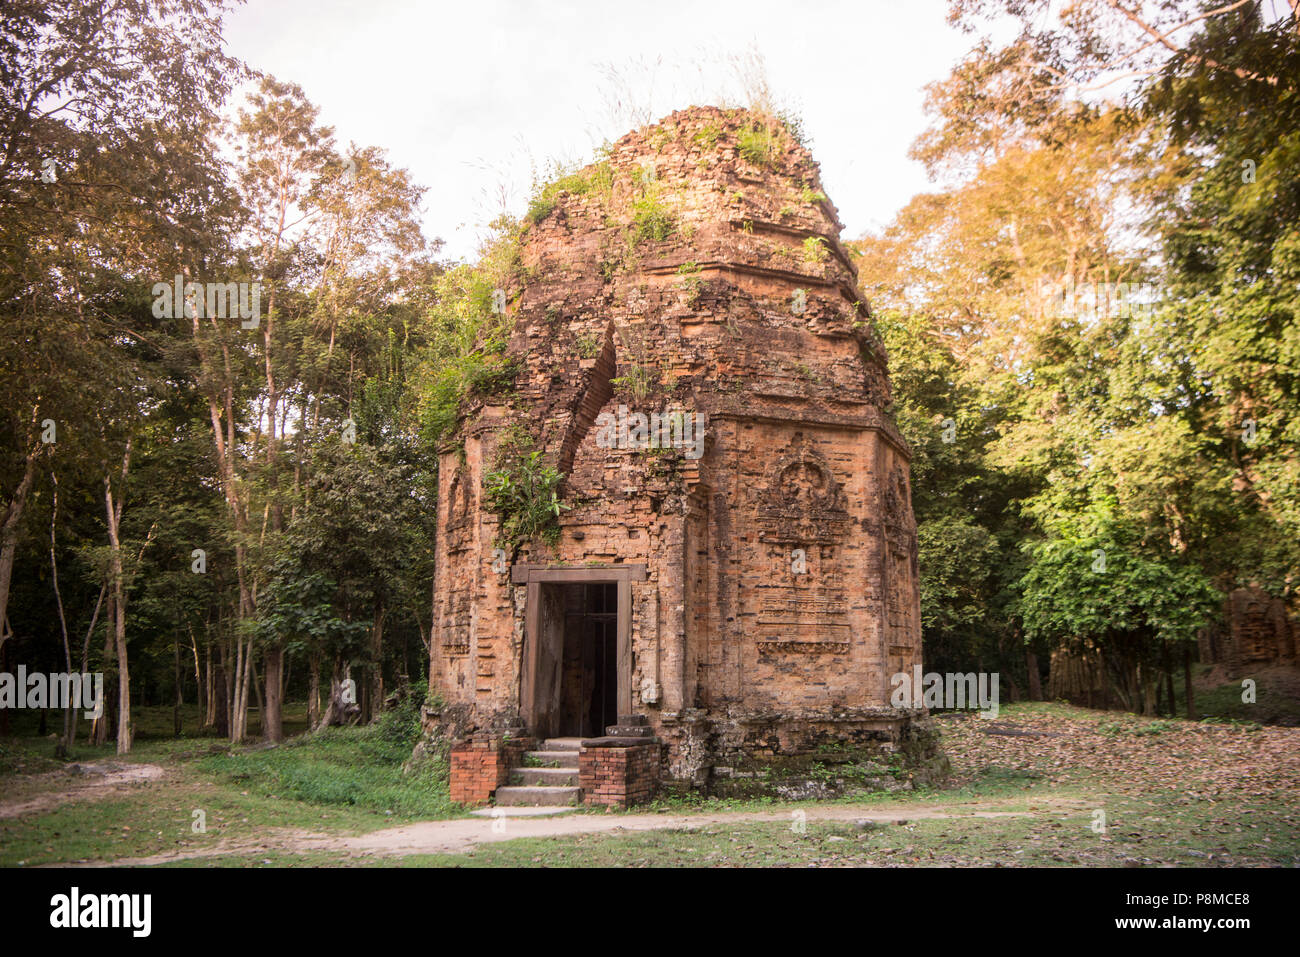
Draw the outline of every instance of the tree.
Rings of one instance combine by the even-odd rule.
[[[14,558],[39,461],[62,425],[65,437],[114,394],[120,371],[111,345],[134,334],[121,313],[105,314],[100,297],[120,290],[124,277],[156,269],[155,253],[201,227],[186,204],[194,189],[171,193],[165,187],[178,178],[200,188],[204,176],[191,174],[206,160],[162,149],[174,137],[185,138],[210,122],[236,74],[235,63],[221,51],[221,4],[130,1],[106,4],[83,1],[11,3],[0,26],[7,78],[0,93],[0,286],[0,369],[10,398],[0,419],[2,514],[0,521],[0,633],[5,626]]]

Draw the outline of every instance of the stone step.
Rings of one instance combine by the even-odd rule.
[[[549,750],[525,751],[525,758],[529,764],[576,770],[579,766],[579,755],[577,751]]]
[[[579,737],[559,737],[544,740],[541,745],[541,750],[550,751],[576,751],[580,750],[582,744],[583,738]]]
[[[567,806],[579,804],[581,793],[580,788],[575,786],[563,787],[539,786],[511,786],[497,787],[495,794],[495,803],[499,806]]]
[[[576,768],[518,767],[511,770],[511,785],[572,787],[578,785],[578,772]]]

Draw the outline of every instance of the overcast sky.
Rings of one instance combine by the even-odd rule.
[[[943,0],[743,0],[663,0],[640,7],[621,0],[464,0],[454,3],[407,0],[251,0],[227,19],[228,51],[256,68],[301,85],[341,144],[377,145],[425,187],[425,232],[445,240],[449,257],[472,259],[484,225],[499,209],[502,187],[513,212],[525,210],[533,166],[544,168],[551,160],[586,162],[603,139],[615,139],[634,125],[610,103],[616,99],[659,116],[694,103],[741,97],[732,58],[752,49],[762,54],[774,95],[801,113],[831,201],[838,206],[849,239],[882,226],[915,193],[929,188],[922,167],[906,158],[908,147],[925,125],[922,87],[946,76],[972,40],[946,25]],[[611,66],[621,79],[611,83]]]

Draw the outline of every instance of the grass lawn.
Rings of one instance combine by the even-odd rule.
[[[467,853],[404,853],[391,857],[321,845],[324,837],[341,839],[411,822],[463,818],[465,809],[447,800],[446,763],[432,759],[411,775],[401,772],[414,736],[414,714],[396,714],[369,728],[336,729],[292,740],[279,748],[233,748],[214,738],[170,739],[171,711],[145,718],[165,720],[165,736],[142,738],[130,760],[162,768],[160,778],[81,793],[82,778],[49,759],[50,743],[33,736],[3,739],[0,785],[4,801],[64,795],[63,803],[0,819],[0,863],[6,866],[193,855],[170,863],[179,866],[897,866],[1300,865],[1300,730],[1239,723],[1185,722],[1038,703],[1007,706],[994,722],[960,714],[938,719],[955,772],[947,788],[855,795],[831,801],[673,799],[605,817],[613,823],[629,814],[662,818],[663,829],[511,839],[474,845]],[[194,832],[195,810],[204,811],[206,832]]]
[[[448,798],[446,762],[430,759],[409,775],[401,770],[415,742],[415,714],[395,712],[371,727],[328,729],[313,735],[303,734],[274,749],[256,745],[233,749],[226,740],[213,737],[171,738],[171,708],[140,709],[136,746],[130,755],[117,759],[114,747],[77,746],[68,765],[51,759],[52,743],[34,735],[0,740],[0,795],[5,801],[40,798],[69,790],[73,798],[41,812],[0,819],[0,866],[125,858],[208,849],[221,844],[255,843],[268,833],[322,832],[355,834],[411,820],[441,819],[466,813]],[[118,763],[158,765],[165,773],[158,779],[106,789],[79,790],[87,779],[69,768],[96,758]],[[203,832],[194,830],[202,810]]]

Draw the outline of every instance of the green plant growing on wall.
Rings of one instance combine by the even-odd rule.
[[[651,389],[652,379],[650,371],[645,365],[635,363],[629,366],[626,375],[610,379],[617,388],[626,389],[635,401],[640,402],[648,396]]]
[[[632,206],[633,219],[631,240],[634,245],[646,240],[663,241],[672,234],[674,227],[673,217],[666,207],[654,192],[650,191],[633,201]]]
[[[596,185],[603,189],[608,188],[604,177],[608,175],[608,164],[603,164],[606,172],[601,174],[599,183],[594,182],[596,175],[589,176],[580,171],[556,169],[557,175],[548,182],[542,185],[535,184],[534,193],[529,202],[526,218],[529,223],[536,224],[545,219],[553,210],[563,194],[584,195]]]
[[[776,118],[790,137],[804,147],[811,145],[811,139],[806,130],[802,116],[792,110],[779,110],[776,114]]]
[[[703,278],[698,275],[700,270],[699,264],[691,260],[680,265],[677,270],[677,274],[682,277],[680,284],[681,288],[685,291],[687,304],[692,307],[697,306],[704,284]]]
[[[581,358],[588,359],[597,357],[601,351],[602,343],[602,337],[597,333],[589,333],[579,337],[577,344],[578,353]]]
[[[803,258],[805,263],[813,263],[818,264],[826,262],[830,257],[830,255],[823,238],[819,236],[811,236],[804,239],[803,244]]]
[[[600,197],[607,202],[611,195],[613,187],[614,177],[612,166],[607,159],[594,165],[591,169],[589,180],[589,186],[590,192]]]
[[[500,446],[492,469],[484,476],[485,499],[489,508],[499,516],[501,523],[495,545],[509,550],[513,556],[525,542],[543,540],[554,543],[559,532],[558,520],[561,514],[570,507],[560,501],[558,489],[563,477],[555,467],[545,464],[543,451],[534,447],[530,438],[518,428],[507,433]]]
[[[776,151],[776,136],[771,126],[759,123],[753,123],[741,128],[738,134],[737,144],[742,157],[755,166],[766,167],[772,165]]]
[[[711,150],[715,148],[719,140],[721,130],[717,123],[709,122],[693,135],[693,139],[695,143],[704,149]]]
[[[507,290],[515,288],[519,280],[517,231],[509,224],[502,224],[501,234],[476,266],[460,265],[441,274],[436,280],[434,298],[424,317],[429,341],[420,356],[415,375],[419,422],[426,441],[436,445],[448,438],[455,427],[463,401],[473,396],[503,395],[512,389],[518,366],[505,352],[515,322],[512,312],[501,304],[509,301]]]

